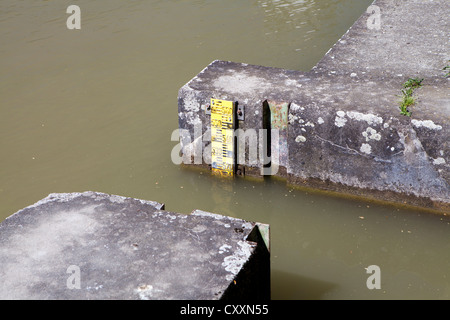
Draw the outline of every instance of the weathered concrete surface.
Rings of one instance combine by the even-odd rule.
[[[410,1],[375,1],[374,5],[380,8],[381,29],[369,29],[367,23],[372,11],[363,15],[310,72],[303,72],[221,61],[215,61],[179,90],[179,127],[192,135],[183,145],[188,156],[194,125],[200,123],[203,129],[203,150],[207,150],[209,121],[203,110],[211,97],[235,101],[245,106],[246,121],[239,121],[238,127],[244,129],[268,129],[272,126],[264,125],[265,104],[289,104],[287,131],[287,150],[282,152],[288,158],[275,159],[281,167],[275,174],[287,177],[289,184],[318,188],[387,201],[393,201],[445,212],[450,212],[450,146],[450,101],[449,80],[444,77],[443,67],[447,65],[450,55],[448,15],[450,11],[450,2],[443,0],[427,1],[414,0]],[[414,77],[424,78],[423,86],[415,91],[416,105],[411,108],[412,118],[400,115],[398,103],[404,81]],[[247,163],[245,172],[258,174],[263,164],[259,163]]]
[[[187,299],[192,300],[201,299],[254,298],[270,299],[270,277],[269,254],[255,223],[199,211],[186,215],[164,211],[160,203],[91,192],[84,193],[54,194],[14,214],[0,224],[0,299]],[[75,279],[76,273],[75,268],[79,268],[79,289]]]

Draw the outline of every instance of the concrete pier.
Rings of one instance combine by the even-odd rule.
[[[284,177],[290,185],[310,187],[385,201],[415,206],[442,212],[450,212],[450,130],[450,110],[449,81],[442,69],[449,64],[450,54],[448,15],[450,11],[450,2],[443,0],[420,0],[402,1],[378,0],[368,9],[316,65],[311,71],[304,72],[224,61],[214,61],[178,91],[179,124],[182,134],[181,144],[185,164],[207,166],[211,131],[210,118],[207,111],[211,98],[234,101],[245,110],[245,119],[236,122],[236,141],[241,141],[246,159],[251,157],[250,139],[240,140],[249,130],[278,130],[278,139],[264,140],[258,136],[257,148],[270,150],[272,170],[268,170],[261,156],[254,162],[237,163],[240,173],[247,175],[273,175]],[[422,85],[414,91],[415,104],[408,108],[412,116],[401,115],[399,105],[405,82],[411,78],[423,78]],[[203,162],[194,162],[199,150],[203,152]],[[282,117],[283,106],[287,106],[286,116]]]
[[[268,226],[233,218],[196,210],[190,216],[163,210],[164,205],[159,203],[94,192],[84,193],[54,194],[12,215],[0,224],[0,299],[105,299],[208,300],[245,298],[250,299],[270,299],[270,263],[268,247]]]

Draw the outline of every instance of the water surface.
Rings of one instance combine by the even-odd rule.
[[[198,170],[185,170],[171,163],[170,153],[176,142],[170,141],[172,131],[177,128],[177,90],[215,59],[309,71],[373,1],[369,0],[274,0],[244,1],[240,0],[150,1],[115,0],[105,1],[28,1],[2,0],[0,8],[0,220],[54,192],[76,192],[90,190],[164,202],[168,210],[185,213],[199,209],[270,224],[272,241],[272,298],[280,299],[450,299],[450,218],[413,210],[336,197],[307,190],[294,190],[281,181],[268,179],[262,182],[245,179],[222,181]],[[369,290],[366,285],[367,275],[365,268],[374,264],[381,267],[381,290]],[[81,7],[81,30],[68,30],[66,7],[75,3]]]

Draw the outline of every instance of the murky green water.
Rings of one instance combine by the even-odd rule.
[[[272,298],[277,299],[450,299],[450,217],[350,200],[289,188],[281,181],[271,180],[260,182],[249,180],[221,181],[203,172],[182,169],[171,162],[170,153],[176,142],[169,141],[172,131],[177,128],[177,90],[212,61],[217,59],[308,71],[367,8],[371,0],[278,0],[240,1],[236,0],[158,1],[105,0],[101,1],[28,1],[2,0],[0,8],[0,220],[54,192],[97,191],[163,202],[168,210],[186,213],[199,209],[271,224],[272,243]],[[67,8],[72,3],[81,7],[81,30],[67,30]],[[377,264],[381,270],[381,289],[369,290],[366,285],[367,275],[365,268]]]

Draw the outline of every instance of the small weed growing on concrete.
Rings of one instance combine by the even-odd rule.
[[[414,89],[420,87],[424,79],[412,78],[410,78],[404,83],[403,87],[406,88]]]
[[[400,102],[400,114],[403,115],[407,116],[411,116],[411,112],[409,111],[409,107],[415,104],[415,98],[411,96],[406,95],[404,92],[405,91],[401,91],[404,93],[402,100]]]
[[[416,101],[414,97],[413,98],[414,89],[421,87],[422,83],[424,79],[414,78],[409,78],[403,85],[404,90],[402,90],[402,98],[399,103],[400,110],[400,114],[403,115],[407,116],[411,116],[411,113],[408,108],[414,105]]]
[[[445,76],[446,78],[450,77],[450,71],[449,71],[446,70],[450,70],[450,65],[448,65],[442,69],[445,70],[443,71],[447,71],[447,72]],[[450,60],[448,61],[449,63],[450,61]]]

